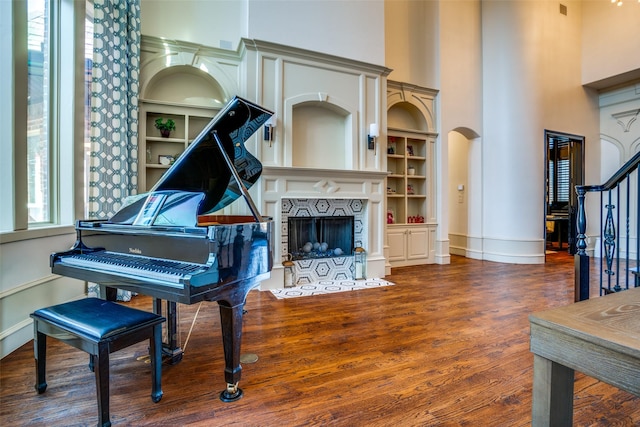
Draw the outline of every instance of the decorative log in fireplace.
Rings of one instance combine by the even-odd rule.
[[[331,257],[351,255],[354,246],[354,216],[316,216],[312,217],[288,217],[288,250],[294,260]]]

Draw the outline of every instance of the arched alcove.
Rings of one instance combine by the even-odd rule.
[[[399,102],[390,107],[387,113],[387,119],[388,127],[398,128],[412,130],[427,132],[429,130],[427,121],[420,110],[414,105],[408,102]]]
[[[293,136],[292,157],[292,167],[309,167],[344,170],[350,168],[350,159],[345,154],[345,148],[351,144],[351,116],[348,112],[337,106],[326,102],[311,101],[295,105],[292,110],[292,132]]]
[[[457,127],[452,130],[459,133],[469,140],[479,138],[480,135],[474,130],[467,127]]]
[[[450,243],[450,250],[452,254],[476,258],[481,251],[481,243],[478,239],[482,229],[481,214],[482,204],[481,138],[475,130],[465,127],[458,127],[447,134],[447,142],[448,176],[446,188],[448,201],[450,207],[447,211],[448,219],[448,235]]]
[[[163,69],[153,76],[145,88],[143,99],[183,104],[202,107],[209,107],[220,108],[224,106],[228,100],[228,97],[219,83],[209,74],[197,68],[187,65],[179,65]]]
[[[466,255],[467,243],[467,237],[469,234],[469,208],[468,199],[470,180],[469,174],[470,152],[470,141],[467,136],[457,131],[452,131],[447,134],[448,140],[448,186],[447,190],[449,203],[452,208],[448,210],[448,216],[450,247],[452,253],[460,255]]]

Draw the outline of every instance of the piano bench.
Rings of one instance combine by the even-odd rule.
[[[46,337],[50,336],[90,354],[89,368],[95,373],[99,418],[98,426],[110,426],[109,403],[109,354],[145,340],[149,338],[152,376],[152,390],[151,397],[154,402],[159,402],[162,396],[161,381],[162,323],[166,320],[157,314],[127,307],[116,303],[96,298],[87,298],[36,310],[31,316],[34,320],[34,350],[36,365],[36,390],[41,394],[46,390],[47,384],[45,379],[46,361]]]

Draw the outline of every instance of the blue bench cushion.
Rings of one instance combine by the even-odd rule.
[[[130,328],[150,322],[158,321],[163,318],[157,314],[128,307],[112,302],[96,298],[87,298],[40,309],[34,312],[33,315],[50,321],[66,330],[84,335],[99,341],[124,331]]]

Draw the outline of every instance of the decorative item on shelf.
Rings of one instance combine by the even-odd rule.
[[[158,158],[158,163],[161,165],[171,165],[174,161],[174,157],[170,155],[159,155]]]
[[[407,155],[410,156],[414,156],[413,146],[411,145],[407,145],[406,147]]]
[[[418,216],[411,216],[407,217],[407,223],[412,223],[410,224],[417,223],[424,223],[424,217],[422,216],[416,215]]]
[[[292,260],[292,256],[290,253],[285,256],[285,261],[283,261],[284,273],[284,288],[290,287],[294,287],[296,284],[295,269],[295,265]]]
[[[366,269],[367,257],[365,249],[361,245],[363,244],[360,242],[356,242],[357,246],[354,250],[354,264],[355,270],[354,279],[358,280],[361,279],[366,279]]]
[[[155,120],[155,126],[160,132],[162,137],[169,137],[171,131],[175,130],[176,126],[174,120],[168,118],[165,122],[162,117],[160,117]]]
[[[394,224],[394,214],[393,210],[389,209],[387,212],[387,224]]]
[[[152,151],[150,146],[147,146],[146,149],[146,162],[149,163],[152,161]]]
[[[396,141],[395,137],[391,136],[389,136],[387,140],[387,153],[390,154],[395,154],[396,150]]]
[[[407,187],[407,195],[414,195],[415,193],[415,192],[414,188],[412,184],[408,184]]]
[[[407,174],[410,175],[415,175],[416,171],[415,167],[413,166],[409,166],[407,170]]]

